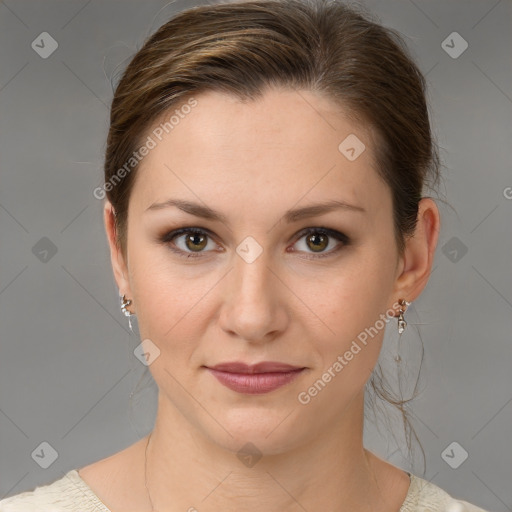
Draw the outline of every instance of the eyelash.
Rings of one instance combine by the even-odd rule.
[[[346,235],[338,231],[322,227],[316,227],[312,228],[307,228],[299,232],[298,237],[294,243],[296,243],[302,238],[313,233],[326,235],[335,239],[342,243],[335,248],[327,252],[313,254],[313,256],[306,257],[306,259],[315,259],[329,257],[336,253],[342,248],[350,244],[350,238]],[[205,235],[211,238],[213,238],[209,231],[204,229],[192,227],[191,227],[177,229],[166,234],[159,240],[166,245],[175,253],[180,257],[189,258],[195,258],[202,257],[203,252],[189,253],[177,248],[171,241],[183,234],[194,234]]]

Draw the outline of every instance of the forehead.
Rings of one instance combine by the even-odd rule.
[[[141,209],[145,209],[153,202],[166,199],[167,195],[214,200],[217,207],[222,200],[234,202],[284,203],[288,207],[300,200],[304,202],[325,199],[326,195],[335,196],[339,190],[339,198],[362,206],[369,210],[377,208],[375,197],[386,193],[386,187],[376,173],[370,127],[350,121],[339,106],[314,92],[270,89],[260,98],[243,102],[234,96],[211,91],[194,96],[195,105],[192,109],[179,104],[159,119],[145,135],[153,140],[154,146],[140,163],[132,197]],[[359,152],[358,143],[364,144],[364,149],[355,160],[347,159],[347,140]]]

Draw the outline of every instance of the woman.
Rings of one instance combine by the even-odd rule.
[[[440,488],[379,458],[363,446],[364,391],[379,357],[385,327],[404,332],[407,307],[421,295],[430,275],[441,222],[435,201],[422,195],[424,184],[438,179],[438,156],[430,130],[424,79],[397,35],[339,3],[262,0],[199,7],[178,14],[154,34],[129,64],[114,94],[105,163],[105,185],[94,193],[105,198],[104,221],[123,313],[138,316],[142,352],[159,389],[157,418],[151,434],[119,453],[69,473],[58,482],[0,501],[0,512],[20,510],[133,511],[290,511],[337,510],[390,512],[423,510],[482,511],[474,505],[453,498]]]

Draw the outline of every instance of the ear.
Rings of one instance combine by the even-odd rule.
[[[400,258],[393,296],[395,302],[402,298],[412,303],[421,293],[429,280],[440,229],[440,215],[436,204],[432,198],[422,198],[419,203],[416,228],[413,236],[406,240],[404,255]]]
[[[104,207],[104,220],[107,237],[110,249],[111,261],[115,279],[118,287],[120,295],[126,295],[127,298],[131,299],[133,297],[128,279],[127,280],[128,271],[126,263],[120,247],[117,246],[116,241],[116,230],[114,210],[110,202],[107,200]]]

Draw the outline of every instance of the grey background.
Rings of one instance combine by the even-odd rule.
[[[129,399],[146,368],[132,354],[140,340],[128,330],[127,319],[121,314],[102,221],[102,204],[91,192],[102,183],[102,162],[112,90],[111,80],[148,36],[175,12],[195,2],[135,1],[37,1],[12,0],[0,2],[0,224],[1,228],[0,259],[0,499],[55,480],[67,472],[119,451],[149,432],[155,411],[154,386],[138,394],[132,408]],[[422,393],[408,409],[427,456],[426,474],[419,463],[413,471],[447,490],[451,494],[493,511],[512,510],[512,426],[511,276],[511,243],[512,175],[510,171],[512,104],[511,77],[511,1],[371,1],[364,2],[385,24],[402,32],[428,81],[433,124],[442,150],[445,180],[441,191],[453,209],[441,203],[442,227],[432,275],[425,291],[405,315],[410,327],[403,336],[412,361],[421,336],[425,348]],[[369,423],[365,431],[367,446],[399,466],[409,468],[401,444]],[[57,50],[44,60],[30,45],[44,31],[58,42]],[[470,46],[454,60],[440,44],[455,30]],[[45,470],[31,454],[45,440],[58,452],[58,458]],[[454,441],[468,453],[468,457],[456,470],[449,466],[441,454]],[[386,334],[385,345],[391,350],[396,331],[394,323]],[[45,256],[37,250],[50,247],[46,236],[56,248]],[[458,445],[450,454],[452,462],[462,456]]]

